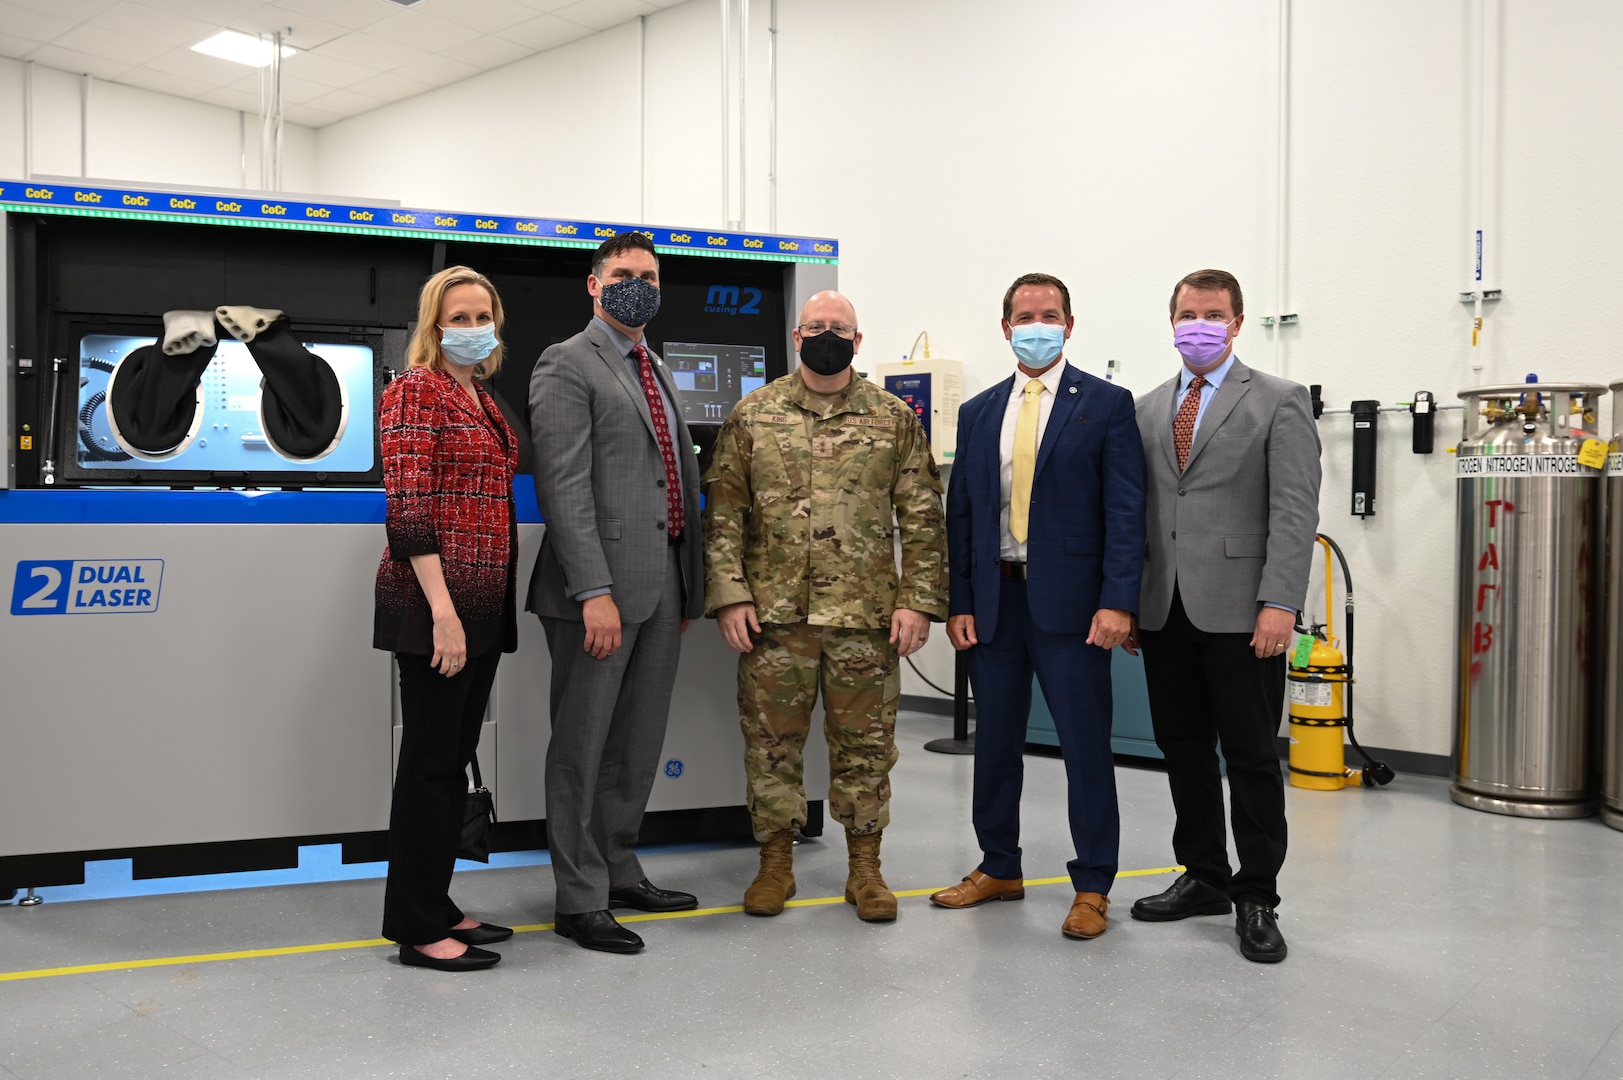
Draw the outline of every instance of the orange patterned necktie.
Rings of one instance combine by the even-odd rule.
[[[1191,449],[1192,441],[1200,406],[1202,388],[1208,384],[1202,375],[1196,375],[1192,380],[1173,424],[1174,443],[1180,472],[1184,471]]]

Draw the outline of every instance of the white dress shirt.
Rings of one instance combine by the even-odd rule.
[[[1012,485],[1012,468],[1016,424],[1030,377],[1017,369],[1003,419],[1000,440],[1000,560],[1008,562],[1026,562],[1026,543],[1015,541],[1009,531],[1009,520]],[[1045,388],[1039,398],[1039,411],[1036,444],[1040,448],[1067,363],[1063,358],[1050,366],[1039,378]]]

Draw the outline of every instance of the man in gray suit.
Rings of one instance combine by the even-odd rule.
[[[698,906],[694,895],[655,888],[647,879],[633,850],[662,750],[682,631],[704,608],[703,539],[699,523],[698,468],[677,390],[662,361],[644,345],[644,328],[659,308],[658,255],[645,235],[628,231],[599,246],[587,284],[595,315],[583,332],[544,351],[533,371],[529,394],[536,494],[546,528],[526,606],[540,616],[552,661],[551,706],[552,731],[545,771],[548,834],[556,883],[556,932],[587,948],[610,952],[636,952],[644,941],[613,919],[611,906],[669,912]]]
[[[1128,647],[1142,645],[1156,742],[1164,754],[1176,816],[1172,847],[1187,871],[1169,889],[1134,903],[1133,918],[1161,922],[1234,910],[1242,955],[1256,962],[1281,962],[1288,949],[1276,923],[1277,880],[1286,852],[1285,803],[1276,739],[1283,711],[1286,656],[1305,594],[1318,517],[1320,447],[1306,387],[1243,366],[1232,350],[1244,319],[1241,286],[1228,272],[1202,269],[1178,281],[1170,305],[1175,345],[1184,359],[1178,375],[1138,400],[1136,411],[1147,463],[1147,553],[1137,625]],[[1238,871],[1231,873],[1224,827],[1219,742],[1227,767]]]

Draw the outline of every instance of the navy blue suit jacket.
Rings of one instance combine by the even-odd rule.
[[[1037,457],[1028,525],[1027,555],[1028,605],[1038,631],[1087,634],[1094,614],[1103,607],[1137,613],[1146,545],[1145,462],[1132,393],[1123,388],[1066,365]],[[966,402],[959,411],[957,448],[947,494],[950,590],[949,615],[974,615],[977,639],[989,642],[997,631],[1000,589],[1000,439],[1004,415],[1014,383],[1013,375]]]

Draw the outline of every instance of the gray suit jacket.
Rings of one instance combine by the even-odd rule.
[[[1236,359],[1197,429],[1184,472],[1178,470],[1172,431],[1179,376],[1139,398],[1136,411],[1147,465],[1147,551],[1138,618],[1141,627],[1156,631],[1165,625],[1176,583],[1185,612],[1198,629],[1214,633],[1251,633],[1262,601],[1300,609],[1305,597],[1318,518],[1320,444],[1307,389],[1299,384],[1249,369]]]
[[[666,475],[646,397],[628,362],[599,327],[589,324],[585,331],[544,351],[533,370],[529,394],[536,494],[546,529],[530,584],[526,609],[547,617],[581,621],[581,603],[572,598],[595,588],[610,587],[623,623],[641,623],[651,615],[659,599],[668,559]],[[682,576],[684,617],[696,618],[703,613],[703,550],[697,457],[681,413],[681,398],[667,369],[656,355],[653,370],[678,413],[669,420],[681,471],[686,526],[678,544]]]

